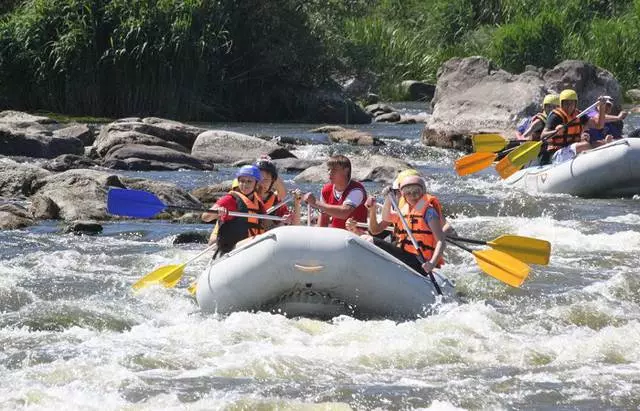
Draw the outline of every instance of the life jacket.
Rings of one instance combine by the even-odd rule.
[[[561,148],[577,142],[580,142],[583,129],[583,125],[578,121],[574,121],[580,112],[577,108],[571,115],[567,115],[562,108],[557,108],[552,111],[561,118],[563,124],[567,126],[567,130],[561,135],[555,135],[546,140],[548,144],[547,149],[549,151],[555,151]]]
[[[425,220],[424,215],[429,207],[433,207],[439,215],[442,224],[444,221],[441,205],[437,197],[428,194],[424,194],[415,207],[411,208],[409,204],[402,198],[399,203],[399,210],[410,228],[412,233],[422,252],[424,259],[428,261],[432,258],[436,241],[430,228]],[[397,216],[394,223],[395,227],[394,233],[397,233],[397,246],[410,253],[418,255],[418,252],[409,238],[399,216]],[[442,256],[438,261],[436,266],[439,267],[445,262]]]
[[[218,248],[222,253],[226,253],[232,250],[238,242],[244,239],[262,234],[265,231],[258,218],[237,217],[233,219],[225,222],[219,222],[217,240]],[[258,195],[254,193],[252,200],[241,192],[232,190],[228,194],[235,198],[237,211],[245,213],[256,214],[264,214],[265,210],[264,206]]]
[[[267,210],[274,206],[274,205],[278,203],[279,198],[278,198],[277,194],[272,191],[269,191],[266,199],[262,200],[265,210]]]
[[[329,183],[323,186],[321,193],[324,203],[331,205],[342,205],[344,201],[348,196],[351,191],[358,189],[363,191],[363,202],[355,208],[350,217],[354,218],[357,222],[366,222],[368,214],[366,207],[363,205],[367,195],[364,186],[360,183],[354,180],[351,180],[342,194],[339,200],[334,197],[334,188],[333,184]],[[339,219],[334,217],[330,217],[329,227],[340,228],[345,229],[346,219]]]

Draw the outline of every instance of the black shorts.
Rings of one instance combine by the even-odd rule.
[[[424,271],[417,257],[417,256],[402,249],[393,244],[380,239],[373,236],[373,243],[380,248],[388,253],[392,255],[396,258],[409,266],[420,274],[425,275]]]

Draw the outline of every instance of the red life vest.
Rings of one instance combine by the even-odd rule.
[[[262,234],[265,231],[258,218],[237,217],[233,219],[225,222],[220,222],[217,226],[217,242],[219,250],[224,253],[231,251],[239,241]],[[251,195],[252,199],[240,192],[231,190],[228,194],[232,196],[236,201],[237,211],[252,214],[264,214],[264,207],[256,192]]]
[[[425,220],[424,215],[429,207],[433,207],[439,215],[441,223],[443,222],[443,215],[441,205],[437,197],[426,194],[417,202],[415,207],[411,208],[409,204],[401,198],[399,209],[412,232],[414,238],[418,244],[425,260],[429,261],[432,258],[435,247],[436,241],[430,228]],[[418,255],[418,252],[409,238],[400,218],[397,215],[394,220],[397,236],[397,246],[410,253]],[[439,267],[445,262],[442,256],[438,261],[436,266]]]
[[[339,199],[336,199],[334,195],[334,185],[330,183],[323,186],[321,194],[324,202],[329,205],[342,205],[344,201],[352,190],[362,190],[363,194],[363,202],[355,208],[350,217],[352,217],[359,222],[366,222],[368,214],[364,203],[367,196],[366,191],[363,185],[355,180],[351,180]],[[339,219],[334,217],[330,217],[329,227],[340,228],[345,229],[346,219]]]
[[[556,135],[548,139],[548,151],[555,151],[572,144],[581,141],[581,136],[583,129],[583,127],[579,120],[575,120],[580,112],[577,108],[571,115],[566,114],[562,108],[557,108],[552,111],[560,117],[564,125],[568,125],[566,131],[561,135]]]

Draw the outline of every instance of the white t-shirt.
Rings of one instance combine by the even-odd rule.
[[[365,201],[365,197],[364,193],[361,189],[357,188],[350,191],[350,192],[342,204],[352,206],[350,207],[356,208],[360,205]],[[334,197],[338,200],[342,197],[343,191],[337,191],[334,185],[333,192]]]
[[[577,153],[576,148],[576,143],[571,144],[571,145],[563,147],[554,153],[552,159],[552,164],[559,164],[564,162],[569,161],[576,157]]]

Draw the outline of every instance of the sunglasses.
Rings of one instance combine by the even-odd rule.
[[[418,185],[409,185],[402,188],[401,191],[402,194],[408,196],[420,196],[422,195],[424,191],[422,187]]]

